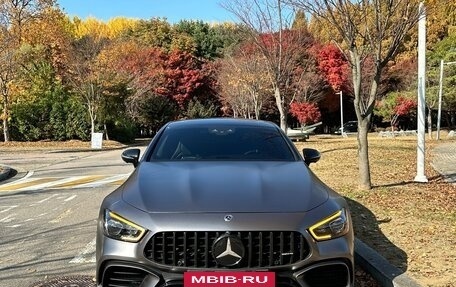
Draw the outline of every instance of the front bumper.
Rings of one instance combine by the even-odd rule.
[[[121,287],[130,287],[137,286],[150,287],[183,286],[183,275],[185,271],[195,270],[202,271],[271,271],[276,273],[276,287],[348,287],[353,286],[354,279],[353,250],[351,244],[350,235],[332,240],[321,242],[310,241],[311,251],[305,259],[294,264],[275,267],[255,268],[187,268],[161,265],[151,261],[145,257],[144,248],[152,234],[148,234],[140,243],[129,243],[115,240],[102,236],[101,241],[103,248],[97,259],[97,286],[102,287],[114,286]]]
[[[112,286],[121,287],[131,287],[135,286],[150,287],[180,287],[184,286],[183,277],[183,273],[166,272],[132,262],[124,261],[108,261],[103,265],[103,269],[98,271],[103,274],[98,278],[97,287],[104,287]],[[331,260],[333,261],[322,262],[313,264],[303,269],[299,269],[294,272],[290,269],[276,272],[276,287],[349,287],[353,286],[353,269],[351,264],[345,260]],[[220,271],[220,269],[215,270],[207,270],[208,272],[213,271]]]

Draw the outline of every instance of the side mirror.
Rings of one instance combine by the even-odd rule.
[[[132,163],[135,168],[138,164],[139,163],[140,149],[135,148],[133,149],[128,149],[123,152],[122,151],[121,158],[127,163]]]
[[[319,151],[314,149],[308,148],[304,148],[303,151],[304,160],[307,165],[311,165],[309,164],[314,163],[318,162],[321,157],[321,155]]]

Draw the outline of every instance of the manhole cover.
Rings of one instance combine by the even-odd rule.
[[[96,285],[91,276],[64,276],[62,277],[58,277],[44,281],[38,282],[31,285],[30,287],[96,287]]]

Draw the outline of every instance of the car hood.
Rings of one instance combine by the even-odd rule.
[[[132,206],[149,213],[158,212],[183,213],[212,212],[304,212],[312,209],[324,203],[328,198],[327,188],[307,167],[303,162],[161,162],[155,163],[143,162],[137,168],[123,186],[123,199]]]

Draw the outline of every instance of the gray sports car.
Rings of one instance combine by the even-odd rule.
[[[122,158],[137,167],[125,183],[104,199],[100,210],[97,235],[97,285],[105,287],[155,287],[174,286],[197,287],[289,287],[331,287],[354,286],[354,265],[353,260],[354,240],[352,223],[346,201],[317,178],[307,166],[320,159],[320,153],[313,149],[304,149],[302,157],[293,144],[277,125],[264,121],[229,119],[203,119],[169,122],[157,133],[141,157],[139,148],[123,151]]]

